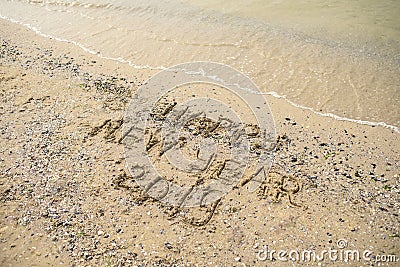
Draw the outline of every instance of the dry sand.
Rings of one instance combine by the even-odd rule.
[[[278,140],[275,164],[262,188],[253,193],[240,186],[224,196],[210,218],[212,207],[179,209],[164,206],[157,201],[150,199],[133,183],[129,181],[129,173],[126,169],[122,146],[119,142],[123,115],[132,94],[155,71],[135,70],[126,65],[101,59],[70,44],[40,37],[27,29],[1,20],[0,79],[0,266],[180,266],[299,266],[305,263],[280,261],[275,253],[273,263],[261,259],[256,255],[266,245],[271,250],[312,250],[319,254],[324,250],[338,249],[337,240],[347,240],[347,249],[373,251],[373,255],[400,255],[399,243],[399,155],[400,149],[399,134],[389,129],[333,120],[292,106],[283,100],[267,96],[276,124]],[[348,266],[377,265],[372,261],[348,262]],[[347,263],[327,259],[319,264],[341,266]],[[200,222],[210,217],[208,224],[196,226],[187,222]],[[319,262],[306,263],[314,266]]]

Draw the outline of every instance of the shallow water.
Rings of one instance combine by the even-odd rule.
[[[400,4],[396,1],[385,0],[376,2],[368,0],[352,1],[255,1],[233,0],[228,6],[222,1],[201,1],[195,0],[183,1],[129,1],[91,0],[82,2],[74,1],[10,1],[0,0],[0,16],[24,24],[44,34],[73,42],[89,51],[107,57],[130,63],[132,67],[160,69],[183,62],[194,61],[213,61],[227,64],[243,72],[253,79],[263,92],[277,96],[284,96],[294,105],[311,108],[322,115],[330,113],[334,116],[369,122],[383,122],[390,125],[400,126],[398,103],[400,99],[400,15]]]
[[[364,51],[372,51],[377,50],[381,54],[393,54],[398,56],[400,41],[400,5],[399,1],[393,0],[375,1],[371,0],[359,0],[355,1],[341,0],[305,0],[301,1],[293,0],[275,0],[271,1],[259,0],[248,1],[240,0],[231,0],[227,6],[226,1],[218,0],[185,0],[185,2],[210,9],[237,16],[254,18],[271,24],[278,25],[287,29],[292,29],[315,39],[326,40],[335,43],[342,43]]]

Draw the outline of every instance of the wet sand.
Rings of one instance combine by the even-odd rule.
[[[147,197],[140,188],[129,179],[129,172],[125,166],[123,147],[120,143],[122,119],[130,97],[155,71],[136,71],[126,64],[106,60],[89,54],[70,44],[40,37],[23,27],[1,20],[0,81],[0,128],[0,259],[0,266],[132,266],[264,266],[272,262],[261,260],[256,254],[266,245],[272,250],[312,250],[319,254],[324,250],[338,249],[337,240],[346,240],[349,249],[374,251],[374,255],[400,255],[399,243],[399,134],[390,129],[334,120],[288,104],[285,100],[267,96],[277,128],[277,142],[275,162],[267,180],[257,192],[250,193],[244,186],[236,188],[223,198],[210,218],[213,207],[178,209],[165,206]],[[342,266],[343,262],[324,260],[323,265]],[[287,266],[287,262],[280,262],[275,254],[274,266]],[[348,265],[370,265],[370,261],[362,261]]]

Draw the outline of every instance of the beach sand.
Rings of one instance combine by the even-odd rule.
[[[224,196],[207,224],[196,226],[193,222],[207,219],[213,207],[182,209],[165,206],[147,197],[138,186],[131,182],[125,164],[123,145],[119,142],[124,113],[132,95],[155,71],[133,69],[126,64],[106,60],[90,54],[71,44],[41,37],[24,27],[0,19],[1,44],[0,56],[0,266],[171,266],[269,266],[272,262],[263,260],[258,253],[267,246],[269,250],[303,251],[313,249],[319,256],[323,250],[343,249],[358,250],[361,254],[367,249],[375,255],[400,255],[399,238],[399,174],[400,135],[388,128],[358,124],[320,116],[310,111],[294,107],[283,99],[266,96],[275,119],[278,142],[274,166],[262,188],[252,193],[240,186]],[[349,266],[371,265],[374,260],[372,256],[370,260],[350,261]],[[342,266],[343,262],[329,260],[327,256],[320,264]],[[280,261],[275,253],[273,266],[288,266],[288,262]],[[294,267],[303,264],[293,261]]]

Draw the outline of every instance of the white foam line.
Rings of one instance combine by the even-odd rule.
[[[398,127],[388,124],[384,122],[373,122],[356,119],[354,119],[343,117],[330,113],[325,113],[317,111],[310,107],[305,106],[295,103],[288,99],[287,98],[286,96],[278,94],[277,92],[271,91],[263,94],[274,96],[272,97],[284,99],[293,106],[306,110],[308,110],[320,116],[333,118],[333,119],[341,121],[347,121],[359,124],[373,126],[379,126],[387,128],[392,130],[398,133],[400,133],[400,129]]]
[[[339,121],[346,121],[355,123],[363,125],[375,126],[379,126],[390,129],[400,134],[400,129],[395,126],[387,124],[384,122],[373,122],[343,117],[330,113],[325,113],[317,111],[310,107],[305,106],[295,103],[287,98],[286,96],[278,94],[278,93],[273,91],[264,93],[256,91],[250,88],[245,87],[241,87],[238,83],[231,84],[216,76],[207,75],[203,69],[198,70],[200,71],[191,71],[191,72],[184,70],[183,71],[188,74],[197,74],[214,80],[218,82],[221,82],[226,85],[231,86],[235,86],[240,89],[255,94],[270,95],[276,98],[284,99],[286,101],[291,105],[298,108],[311,111],[313,113],[323,117],[329,117]]]
[[[68,43],[72,44],[91,54],[96,55],[101,58],[127,64],[132,67],[136,69],[143,69],[162,70],[166,68],[164,67],[154,67],[147,65],[142,66],[138,65],[135,64],[128,60],[126,60],[120,57],[116,58],[104,56],[98,51],[93,50],[89,48],[78,42],[46,34],[42,32],[36,27],[28,23],[24,23],[11,18],[9,18],[0,14],[0,18],[11,22],[17,24],[21,25],[33,31],[37,34],[43,37],[56,40],[56,41]]]
[[[0,14],[0,18],[11,22],[17,24],[21,25],[33,31],[40,36],[58,41],[72,44],[91,54],[96,55],[101,58],[108,60],[116,61],[122,63],[127,64],[132,67],[136,69],[166,70],[169,68],[162,66],[158,67],[154,67],[147,65],[142,66],[135,64],[129,60],[124,59],[120,57],[117,58],[104,56],[99,51],[95,51],[86,47],[82,44],[78,42],[58,37],[53,36],[42,32],[36,27],[28,23],[24,23],[11,18],[9,18]],[[241,89],[258,94],[269,95],[274,96],[272,97],[283,99],[293,106],[301,109],[308,110],[320,116],[325,117],[329,117],[339,121],[346,121],[364,125],[375,126],[379,126],[390,129],[400,134],[400,130],[397,126],[390,125],[384,122],[373,122],[343,117],[330,113],[325,113],[317,111],[310,107],[305,106],[295,103],[290,100],[285,96],[273,91],[265,93],[255,92],[248,88],[243,88],[236,84],[235,85]]]

